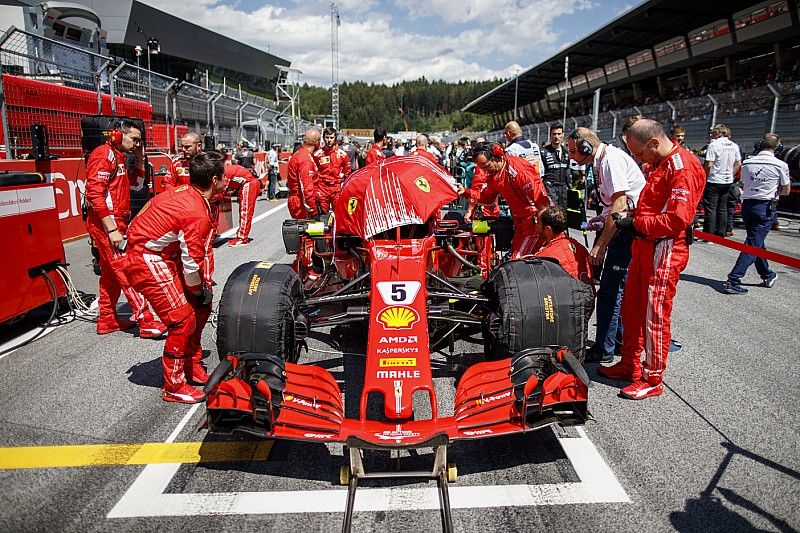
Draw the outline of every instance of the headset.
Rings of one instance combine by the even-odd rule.
[[[129,127],[134,127],[136,125],[124,119],[122,119],[115,123],[112,130],[108,133],[108,140],[113,144],[118,145],[122,143],[123,133],[122,129]]]
[[[570,133],[569,138],[575,142],[578,153],[585,156],[591,155],[594,149],[588,140],[581,138],[576,129]]]
[[[505,154],[503,147],[498,143],[488,142],[476,144],[472,151],[473,158],[482,153],[492,160],[501,160]]]

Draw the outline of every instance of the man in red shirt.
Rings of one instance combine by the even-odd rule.
[[[686,239],[686,229],[692,222],[705,185],[705,173],[697,158],[668,137],[659,123],[649,119],[640,119],[632,125],[627,134],[626,142],[633,158],[648,164],[652,169],[640,194],[635,212],[629,212],[625,218],[615,215],[615,223],[620,230],[631,232],[635,235],[632,247],[632,256],[622,302],[621,316],[624,326],[621,360],[613,366],[598,368],[599,373],[607,378],[633,382],[620,390],[623,395],[632,399],[642,399],[663,393],[662,379],[666,366],[671,337],[671,319],[672,304],[680,274],[688,263],[689,251]],[[641,353],[644,349],[646,359],[641,363]]]
[[[239,215],[239,225],[236,237],[228,241],[228,246],[245,246],[250,244],[249,234],[257,199],[261,191],[261,183],[257,176],[251,170],[237,164],[225,165],[225,178],[227,191],[238,193]]]
[[[535,166],[520,157],[505,154],[502,146],[496,143],[479,143],[473,149],[474,162],[487,176],[487,186],[480,192],[465,188],[459,183],[458,188],[459,195],[482,204],[490,204],[496,201],[498,195],[502,195],[511,210],[514,226],[514,236],[512,241],[511,258],[515,259],[522,255],[529,255],[537,249],[538,234],[535,227],[535,220],[539,210],[550,205],[544,185]]]
[[[374,143],[365,157],[365,164],[369,165],[383,161],[385,156],[382,150],[386,144],[387,138],[387,133],[385,129],[381,128],[376,128],[373,133]]]
[[[189,183],[189,165],[192,159],[197,155],[202,152],[202,137],[197,133],[191,132],[184,135],[181,139],[181,152],[172,158],[172,162],[170,166],[170,173],[163,177],[163,182],[164,188],[190,184]]]
[[[317,182],[317,201],[322,212],[330,212],[334,202],[340,193],[342,180],[351,173],[350,159],[347,153],[339,147],[336,141],[336,129],[332,127],[327,127],[322,134],[323,146],[314,152],[313,157],[318,169]]]
[[[148,202],[131,225],[129,233],[129,251],[127,255],[127,271],[133,285],[150,299],[156,311],[170,327],[162,356],[163,384],[162,397],[166,402],[195,403],[203,400],[204,392],[189,385],[187,381],[200,385],[207,382],[208,376],[202,364],[201,334],[210,314],[213,297],[210,267],[214,234],[209,201],[215,194],[225,191],[224,168],[225,156],[214,151],[195,156],[190,165],[190,184],[169,189]]]
[[[428,137],[423,134],[418,134],[415,142],[416,148],[411,155],[415,155],[426,159],[441,168],[443,168],[439,163],[439,162],[435,155],[431,153],[428,149],[429,143]]]
[[[582,244],[569,236],[568,231],[566,210],[560,206],[553,206],[542,209],[537,217],[536,226],[539,232],[539,239],[542,244],[541,248],[533,255],[537,257],[545,257],[557,260],[564,270],[574,278],[588,284],[593,285],[589,252]]]
[[[87,162],[85,198],[89,208],[86,223],[87,230],[98,252],[101,271],[99,283],[99,317],[95,329],[100,335],[131,328],[138,323],[140,338],[152,338],[161,336],[167,328],[155,319],[141,294],[131,288],[123,270],[124,266],[125,234],[131,217],[130,204],[130,188],[144,185],[144,151],[140,130],[130,123],[122,122],[118,128],[110,134],[108,142],[94,149]],[[125,294],[131,308],[134,322],[117,318],[116,307],[121,291]],[[136,157],[135,169],[129,174],[126,164],[126,153],[133,153]]]
[[[287,203],[290,214],[294,219],[307,219],[312,218],[318,214],[317,197],[317,167],[312,155],[318,148],[320,140],[320,134],[318,130],[310,129],[305,132],[302,145],[294,153],[288,162],[287,173],[287,186],[289,190],[289,197]]]

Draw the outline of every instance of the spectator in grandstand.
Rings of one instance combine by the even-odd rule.
[[[418,134],[416,137],[416,143],[415,141],[416,148],[411,155],[424,158],[435,164],[440,166],[439,161],[434,154],[429,151],[429,144],[428,137],[424,134]]]
[[[742,165],[741,180],[743,187],[743,197],[742,216],[747,234],[744,244],[765,249],[765,240],[777,217],[777,196],[788,196],[791,188],[788,164],[774,156],[780,144],[780,138],[774,133],[766,133],[761,141],[756,143],[756,155],[744,161]],[[741,280],[751,265],[755,262],[757,272],[762,279],[761,286],[771,288],[779,275],[771,270],[766,259],[741,252],[723,288],[726,294],[745,294],[749,290],[741,286]]]
[[[541,247],[534,255],[538,257],[554,258],[572,277],[588,284],[593,285],[588,251],[583,245],[568,235],[567,219],[566,210],[560,206],[553,206],[542,209],[539,213],[536,222]]]
[[[647,183],[641,191],[635,211],[629,211],[624,218],[617,214],[614,222],[618,230],[636,235],[632,247],[632,257],[622,305],[622,319],[624,326],[621,360],[616,365],[598,368],[599,374],[610,379],[633,382],[619,391],[623,396],[637,400],[662,394],[663,386],[662,381],[667,362],[671,337],[670,321],[673,301],[681,273],[689,261],[689,248],[686,241],[686,229],[691,222],[702,194],[705,178],[702,167],[697,158],[670,140],[659,123],[649,119],[641,119],[630,127],[627,137],[627,143],[634,157],[648,164],[653,170],[649,173]],[[641,361],[641,351],[645,350],[645,361]]]
[[[621,150],[630,156],[630,151],[626,143],[626,139],[627,133],[633,124],[637,121],[642,118],[642,115],[637,114],[629,116],[623,124],[620,132],[616,138],[608,144],[614,147]]]
[[[278,150],[280,145],[276,143],[271,145],[271,147],[267,141],[267,147],[268,151],[267,155],[268,161],[268,199],[271,201],[276,199],[277,189],[277,185],[279,174],[279,161]]]
[[[126,231],[131,218],[130,201],[130,186],[143,186],[145,174],[144,149],[140,130],[131,123],[122,121],[116,130],[111,133],[107,142],[92,151],[87,162],[85,200],[88,208],[86,227],[90,237],[99,254],[98,260],[101,269],[98,300],[99,314],[95,331],[100,335],[133,328],[138,322],[140,338],[159,338],[166,330],[166,326],[154,318],[143,296],[131,286],[125,272]],[[121,291],[125,294],[132,311],[133,321],[121,319],[117,314],[117,304]],[[126,156],[129,152],[135,155],[135,167],[129,171],[126,165]]]
[[[336,141],[337,131],[332,127],[328,127],[323,132],[323,145],[313,153],[313,158],[318,170],[316,185],[317,201],[321,212],[328,213],[333,209],[333,204],[339,195],[342,182],[350,173],[350,159],[346,152],[339,147]]]
[[[580,164],[591,164],[594,169],[594,188],[603,212],[589,221],[589,227],[600,231],[594,242],[590,253],[592,265],[597,268],[602,267],[597,298],[597,322],[595,344],[586,357],[588,362],[611,362],[621,346],[623,326],[620,320],[620,312],[631,254],[633,237],[630,233],[618,231],[612,220],[612,215],[636,208],[640,193],[646,183],[638,164],[625,151],[601,142],[595,132],[588,128],[579,128],[570,134],[568,141],[568,151],[571,158]]]
[[[711,141],[707,148],[705,158],[705,165],[707,181],[703,198],[704,214],[703,231],[709,233],[721,236],[725,236],[727,221],[727,207],[728,195],[734,179],[741,166],[741,155],[738,145],[729,139],[730,130],[722,124],[716,124],[711,131]]]
[[[242,141],[237,144],[237,149],[233,155],[233,162],[247,169],[253,169],[255,165],[254,158],[254,154],[247,141]]]
[[[211,269],[214,230],[209,200],[225,190],[224,170],[225,156],[215,151],[195,156],[190,165],[190,184],[168,190],[150,200],[131,224],[127,270],[134,286],[150,299],[156,311],[170,325],[162,356],[163,381],[162,398],[167,402],[196,403],[204,400],[204,392],[188,384],[203,385],[209,380],[202,362],[201,333],[210,316],[213,299]]]
[[[307,219],[315,217],[319,212],[317,200],[317,166],[313,158],[313,154],[319,146],[320,134],[317,129],[308,129],[304,135],[302,145],[294,153],[289,161],[287,171],[287,186],[289,190],[289,198],[287,204],[290,215],[295,219]]]
[[[555,204],[567,209],[568,190],[571,184],[570,167],[570,157],[567,149],[563,144],[564,130],[559,122],[550,127],[549,143],[544,145],[542,152],[543,180],[547,189],[548,195]]]
[[[508,154],[522,158],[534,165],[541,177],[543,172],[541,154],[539,147],[535,142],[525,138],[519,125],[516,121],[509,121],[504,128],[504,135],[508,143],[506,150]]]
[[[379,127],[374,130],[373,135],[374,143],[365,156],[365,165],[369,165],[383,161],[386,157],[383,150],[387,142],[387,133],[385,129]]]
[[[350,162],[350,168],[351,172],[358,169],[358,150],[357,145],[351,142],[349,136],[344,136],[343,141],[342,148],[348,155]]]
[[[249,235],[257,199],[261,191],[261,183],[254,171],[237,164],[225,165],[224,177],[226,182],[226,189],[229,193],[237,195],[239,208],[238,229],[235,237],[227,242],[228,246],[248,246],[251,242]]]
[[[170,173],[164,176],[163,181],[164,187],[173,187],[189,184],[189,166],[192,159],[197,155],[202,152],[202,138],[199,133],[189,132],[182,137],[180,141],[180,151],[177,155],[173,157],[170,167]]]
[[[493,204],[497,199],[498,195],[502,195],[509,207],[514,225],[514,234],[511,247],[511,258],[515,259],[523,255],[529,255],[537,251],[538,235],[535,226],[535,220],[539,210],[550,205],[544,185],[535,166],[523,158],[505,153],[502,146],[497,143],[479,143],[473,149],[473,156],[476,166],[487,175],[486,187],[479,192],[466,188],[461,184],[456,185],[459,195],[482,204]]]

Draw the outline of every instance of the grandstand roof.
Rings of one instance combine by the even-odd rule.
[[[752,0],[648,0],[626,12],[593,33],[579,40],[574,44],[519,75],[517,93],[519,106],[540,100],[546,96],[547,88],[564,81],[564,58],[569,55],[569,78],[581,74],[661,43],[673,37],[686,36],[693,30],[722,19],[728,19],[735,13],[760,3]],[[514,107],[515,89],[514,77],[464,106],[463,111],[485,114],[507,111]],[[718,56],[728,55],[733,51],[730,46],[716,52]],[[732,48],[747,49],[757,44],[734,44]],[[703,58],[714,57],[715,52],[703,54]],[[669,71],[681,66],[674,64],[669,66]],[[634,81],[637,77],[628,77],[625,82]],[[638,77],[653,76],[653,71]]]

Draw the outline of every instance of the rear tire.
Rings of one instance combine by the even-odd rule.
[[[297,362],[305,331],[298,331],[298,304],[301,298],[301,290],[299,278],[289,265],[253,261],[244,264],[235,269],[226,282],[220,301],[218,316],[217,346],[220,359],[233,352],[252,352],[279,356],[286,361]]]

